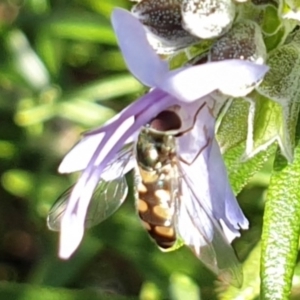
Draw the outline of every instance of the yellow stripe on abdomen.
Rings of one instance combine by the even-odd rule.
[[[174,209],[172,206],[172,204],[169,191],[161,189],[157,190],[155,184],[144,183],[139,185],[138,192],[137,208],[140,217],[145,228],[153,239],[154,239],[158,246],[164,249],[167,249],[172,247],[176,241],[176,234],[173,223]]]

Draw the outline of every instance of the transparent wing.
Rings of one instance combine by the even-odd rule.
[[[124,169],[125,171],[128,166],[134,160],[132,147],[127,147],[121,150],[116,156],[107,166],[104,171],[106,170],[118,168],[115,172],[114,177],[117,177],[110,181],[100,180],[92,196],[87,212],[85,222],[85,227],[89,228],[98,224],[114,213],[121,205],[124,201],[127,195],[128,187],[126,182]],[[66,209],[71,192],[72,192],[73,186],[72,186],[59,197],[50,210],[47,219],[47,224],[49,229],[55,231],[60,231],[60,226],[62,217]]]
[[[190,182],[188,176],[182,174],[180,178],[181,195],[180,206],[177,218],[178,233],[184,242],[207,267],[217,275],[220,280],[238,287],[242,285],[243,278],[242,267],[235,254],[234,250],[228,242],[223,232],[219,223],[214,218],[210,208],[205,204],[204,200],[201,201],[194,192]]]

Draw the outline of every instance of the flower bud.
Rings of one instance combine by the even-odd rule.
[[[182,27],[181,4],[181,0],[143,0],[132,7],[132,14],[139,19],[139,20],[145,27],[147,31],[147,38],[154,49],[161,54],[168,54],[180,49],[187,47],[199,41],[197,37],[193,36]]]
[[[230,0],[182,0],[182,4],[181,11],[182,9],[183,26],[187,31],[196,36],[203,39],[206,39],[218,37],[222,35],[230,29],[234,20],[235,16],[235,4]]]

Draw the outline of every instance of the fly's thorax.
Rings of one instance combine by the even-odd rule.
[[[176,143],[175,136],[182,124],[180,117],[175,111],[177,107],[172,107],[173,110],[167,110],[160,113],[147,125],[142,129],[138,137],[136,152],[137,160],[139,168],[149,172],[154,171],[159,171],[162,167],[167,165],[176,158]]]
[[[164,166],[168,164],[175,159],[176,153],[176,142],[174,136],[166,133],[156,131],[150,128],[144,128],[139,135],[136,148],[137,160],[139,167],[149,172],[154,171],[160,170]]]

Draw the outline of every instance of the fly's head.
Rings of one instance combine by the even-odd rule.
[[[175,136],[178,130],[181,126],[181,121],[178,115],[174,111],[166,110],[157,115],[152,121],[143,128],[139,135],[137,143],[137,157],[139,164],[143,166],[143,168],[150,171],[154,170],[158,170],[164,165],[168,164],[172,160],[176,153],[176,149]]]

